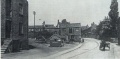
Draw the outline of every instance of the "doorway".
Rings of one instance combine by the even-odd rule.
[[[10,20],[6,20],[5,28],[5,32],[6,38],[10,38],[11,30],[11,21]]]

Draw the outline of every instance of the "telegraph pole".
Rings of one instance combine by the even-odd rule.
[[[37,12],[33,11],[34,19],[34,39],[35,37],[35,17],[36,13]]]

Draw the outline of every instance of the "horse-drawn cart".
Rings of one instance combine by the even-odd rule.
[[[105,47],[108,47],[110,51],[110,42],[102,41],[101,40],[99,49],[101,50],[105,50]]]

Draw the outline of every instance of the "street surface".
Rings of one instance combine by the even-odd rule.
[[[120,53],[116,54],[118,52],[120,52],[120,48],[119,51],[116,51],[115,48],[116,44],[115,46],[112,42],[111,45],[110,51],[106,46],[106,50],[104,51],[99,50],[99,45],[100,41],[95,39],[93,39],[87,38],[89,39],[85,39],[85,41],[83,45],[79,48],[68,53],[63,54],[59,55],[56,54],[56,56],[48,57],[44,59],[120,59],[117,55],[119,54],[120,57]]]
[[[116,43],[110,43],[110,48],[111,46],[110,51],[106,46],[106,50],[104,51],[99,50],[99,48],[100,40],[89,38],[85,38],[85,42],[84,43],[80,43],[80,45],[78,42],[71,44],[65,44],[65,46],[63,47],[49,47],[49,45],[47,44],[43,44],[35,43],[32,39],[30,43],[31,44],[36,47],[36,48],[28,50],[23,50],[20,52],[14,53],[10,53],[2,55],[2,59],[120,59],[120,46],[116,45]]]
[[[37,43],[36,44],[35,39],[29,39],[29,44],[35,47],[35,48],[28,50],[21,50],[21,52],[11,53],[4,54],[2,55],[2,59],[43,59],[41,58],[45,57],[56,54],[62,51],[68,51],[68,49],[71,49],[79,45],[82,45],[82,43],[78,44],[80,43],[76,42],[70,44],[66,44],[62,47],[49,47],[49,44],[42,43],[44,44]]]

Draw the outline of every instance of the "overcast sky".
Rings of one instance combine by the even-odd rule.
[[[72,23],[81,23],[83,25],[88,25],[86,24],[90,25],[93,21],[94,22],[97,24],[101,21],[99,20],[103,20],[105,16],[108,16],[108,12],[110,11],[111,0],[28,0],[29,6],[29,25],[33,25],[34,23],[33,11],[36,11],[36,25],[41,25],[44,20],[46,23],[47,24],[55,24],[56,26],[58,18],[61,22],[62,19],[68,19],[66,20]],[[119,7],[120,8],[120,0],[118,0],[119,6]],[[120,13],[120,9],[119,10]],[[40,19],[42,20],[39,20]]]

